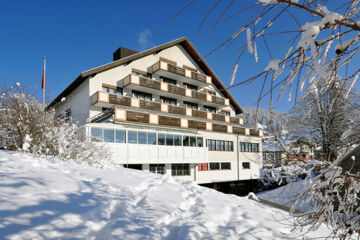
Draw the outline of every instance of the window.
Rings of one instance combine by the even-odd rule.
[[[203,106],[206,111],[209,112],[216,113],[216,108],[208,106],[204,106],[206,105]]]
[[[102,91],[110,93],[110,94],[123,95],[123,89],[119,87],[107,87],[103,86],[102,89]]]
[[[188,108],[191,108],[197,110],[198,108],[198,104],[190,102],[184,101],[183,100],[183,104]]]
[[[217,140],[213,140],[209,139],[208,141],[207,139],[208,150],[225,151],[233,151],[233,142],[231,141]]]
[[[181,176],[190,175],[190,169],[189,164],[172,164],[172,176]]]
[[[190,146],[190,137],[188,136],[183,136],[183,146]]]
[[[243,169],[250,169],[250,162],[242,162],[242,165]]]
[[[224,170],[230,170],[231,168],[231,163],[229,162],[222,162],[221,165],[221,169]]]
[[[191,136],[190,139],[190,147],[196,147],[196,137]]]
[[[160,134],[159,132],[158,137],[158,145],[165,145],[165,134]]]
[[[174,144],[174,136],[171,134],[166,134],[166,145],[169,146],[173,146]]]
[[[182,135],[174,135],[174,145],[177,146],[181,146],[182,145],[181,136]]]
[[[118,143],[126,143],[126,131],[124,130],[115,130],[115,142]]]
[[[95,142],[98,142],[103,141],[102,128],[93,128],[92,126],[91,131],[91,140]]]
[[[240,142],[240,147],[239,151],[242,152],[259,152],[259,144],[257,143],[244,142]]]
[[[217,140],[216,143],[216,150],[219,151],[224,151],[225,149],[225,145],[223,140]]]
[[[216,140],[209,140],[211,139],[207,140],[208,150],[216,150]]]
[[[244,142],[240,142],[240,150],[241,152],[245,152],[245,143]]]
[[[148,134],[147,143],[148,144],[152,145],[156,145],[156,134],[154,133],[149,132]]]
[[[134,97],[145,100],[152,101],[152,94],[142,92],[133,90],[132,92],[133,96]]]
[[[231,141],[226,141],[225,144],[225,151],[233,151],[233,142]]]
[[[114,129],[103,129],[104,141],[107,142],[114,142]]]
[[[175,99],[166,97],[160,96],[160,99],[162,103],[166,103],[172,105],[177,105],[177,100]]]
[[[203,147],[203,138],[201,137],[197,137],[197,147]]]
[[[131,144],[137,144],[137,132],[135,131],[128,131],[128,143]]]
[[[159,174],[163,174],[161,175],[165,174],[165,164],[150,164],[149,168],[150,172]]]
[[[190,89],[197,91],[198,89],[198,87],[194,85],[186,83],[183,83],[184,87]]]
[[[161,77],[162,82],[164,82],[175,85],[177,84],[177,81],[169,78],[163,77]]]
[[[138,144],[146,144],[147,142],[147,133],[145,132],[138,132]]]
[[[226,116],[230,116],[230,112],[226,111],[221,111],[221,115],[222,114]]]
[[[202,163],[198,164],[198,171],[207,171],[208,169],[208,163]]]
[[[220,170],[220,163],[210,163],[210,170]]]
[[[132,74],[137,75],[141,77],[151,78],[150,79],[152,78],[152,74],[150,73],[146,73],[146,74],[135,71],[132,71]]]

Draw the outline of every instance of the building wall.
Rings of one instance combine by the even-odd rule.
[[[111,160],[116,164],[124,165],[129,164],[143,164],[143,169],[148,170],[150,164],[165,164],[166,168],[166,174],[171,175],[171,164],[190,164],[191,176],[176,176],[182,179],[193,180],[200,184],[205,183],[222,182],[255,179],[259,179],[262,166],[261,139],[257,137],[240,136],[235,134],[229,134],[204,131],[200,131],[192,133],[186,133],[170,131],[147,129],[142,129],[125,127],[120,124],[104,123],[92,123],[87,125],[89,135],[91,127],[100,127],[106,129],[122,129],[161,133],[180,134],[194,136],[201,136],[204,140],[203,147],[168,146],[158,145],[133,144],[123,143],[98,143],[110,150],[111,154]],[[216,140],[233,141],[234,151],[209,151],[206,143],[208,139]],[[239,141],[247,142],[258,143],[260,152],[239,152]],[[210,163],[220,163],[228,161],[231,165],[231,170],[210,170]],[[199,171],[197,165],[201,163],[209,163],[208,171]],[[245,169],[241,166],[243,162],[250,162],[250,169]]]
[[[89,93],[89,81],[85,80],[82,84],[77,87],[74,91],[65,98],[65,101],[61,102],[56,105],[55,106],[56,112],[56,116],[60,115],[64,116],[65,115],[65,111],[70,108],[71,110],[71,117],[74,122],[77,122],[84,125],[89,117],[90,102]]]

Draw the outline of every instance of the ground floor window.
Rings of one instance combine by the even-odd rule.
[[[208,163],[202,163],[198,164],[198,171],[207,171],[208,169]]]
[[[165,174],[165,164],[150,164],[149,170],[151,171],[149,172],[160,174]]]
[[[221,165],[221,169],[224,170],[230,170],[231,168],[231,163],[229,162],[222,162]]]
[[[242,165],[243,169],[250,169],[250,162],[242,162]]]
[[[220,170],[220,163],[216,162],[218,163],[210,163],[210,170]]]
[[[181,176],[190,175],[190,168],[189,164],[172,164],[172,175],[175,176]]]
[[[127,168],[139,170],[142,170],[142,164],[125,164],[124,167]]]
[[[211,163],[210,164],[210,170],[230,170],[231,168],[231,163],[229,162],[213,162]]]

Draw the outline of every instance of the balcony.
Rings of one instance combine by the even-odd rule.
[[[163,76],[173,78],[180,80],[184,80],[186,82],[192,83],[194,79],[195,80],[202,84],[207,85],[212,83],[212,79],[211,76],[204,75],[185,68],[182,68],[168,62],[160,60],[161,61],[159,61],[152,65],[152,71],[153,73],[157,73]],[[185,80],[187,79],[191,80],[189,81]]]
[[[206,101],[206,105],[220,108],[229,105],[229,99],[222,98],[205,93],[185,88],[151,79],[138,76],[133,74],[129,74],[128,76],[123,79],[123,87],[133,89],[142,89],[147,92],[149,88],[150,89],[155,90],[155,93],[172,97],[172,94],[178,95],[187,100],[202,104]]]
[[[191,117],[196,118],[204,119],[240,125],[244,124],[243,123],[243,119],[241,118],[232,117],[219,114],[202,111],[189,108],[162,103],[123,96],[119,96],[114,94],[110,94],[106,92],[99,91],[95,93],[91,96],[91,102],[93,106],[108,107],[111,105],[117,105],[129,107],[133,107],[152,111],[161,112]]]
[[[243,135],[262,137],[262,132],[247,128],[237,127],[229,125],[218,124],[210,122],[205,122],[187,119],[188,118],[180,118],[149,113],[143,112],[139,112],[135,110],[131,109],[131,110],[120,108],[115,108],[114,113],[114,121],[117,122],[125,121],[130,122],[142,123],[154,125],[158,125],[171,127],[182,128],[191,128],[200,130],[227,133],[233,133]]]

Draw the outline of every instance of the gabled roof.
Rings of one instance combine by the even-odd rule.
[[[67,96],[88,78],[102,72],[130,62],[160,51],[178,44],[182,46],[194,60],[205,73],[207,75],[212,77],[213,83],[224,96],[230,100],[230,103],[235,109],[236,114],[239,114],[243,112],[243,110],[238,103],[225,86],[202,57],[192,44],[186,37],[182,37],[173,41],[158,46],[145,51],[141,52],[135,54],[121,59],[89,70],[81,73],[68,87],[64,90],[49,104],[47,108],[53,107],[56,103],[60,102],[62,98]]]

